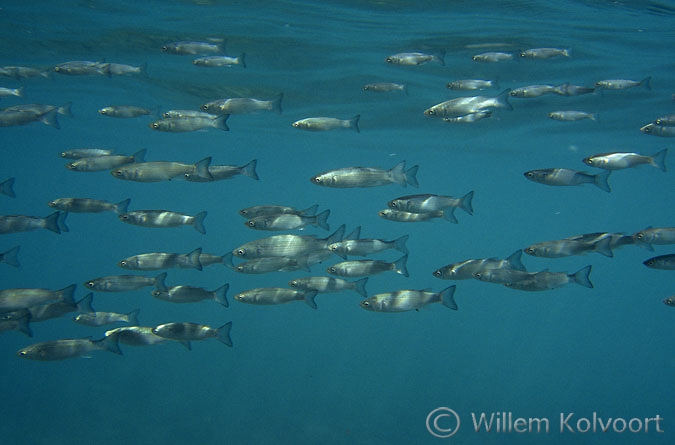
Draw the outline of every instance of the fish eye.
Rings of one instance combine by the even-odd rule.
[[[239,249],[236,251],[236,255],[240,256],[244,256],[246,254],[246,250],[244,249]]]
[[[88,281],[90,282],[85,283],[86,286],[90,288],[93,288],[95,284],[93,281]]]
[[[428,114],[431,115],[435,115],[435,111],[433,110],[428,110]]]
[[[390,203],[390,207],[395,208],[398,206],[397,202],[395,201],[391,201]]]
[[[168,47],[167,46],[163,46],[161,49],[161,51],[165,52],[168,51]]]
[[[652,259],[649,260],[644,263],[649,266],[656,264],[654,263],[656,262]]]
[[[199,108],[204,111],[207,111],[209,108],[210,107],[206,104],[203,105]]]
[[[482,273],[480,272],[476,272],[472,275],[476,278],[479,279],[482,277]]]
[[[639,240],[644,238],[644,234],[641,232],[637,234],[636,238],[639,239]]]
[[[75,170],[76,168],[76,167],[75,163],[68,163],[67,165],[66,163],[66,168],[67,168],[71,170]]]
[[[330,273],[336,273],[337,269],[334,267],[330,267],[326,270]]]
[[[317,176],[317,177],[312,178],[312,182],[316,183],[318,184],[322,182],[322,179],[321,178]]]
[[[386,60],[387,63],[392,63],[393,61],[394,60],[390,57],[387,57]]]
[[[154,122],[150,125],[152,125],[152,128],[157,129],[159,129],[160,126],[158,122]]]
[[[113,175],[117,177],[122,177],[123,175],[121,170],[115,170],[114,172],[113,170]]]
[[[250,227],[255,227],[255,221],[251,220],[248,220],[246,224]]]
[[[123,215],[120,215],[120,219],[124,220],[128,220],[129,219],[129,215],[125,214],[121,214]]]
[[[437,270],[433,272],[433,275],[437,277],[441,277],[442,276],[442,272],[441,270]]]
[[[128,264],[129,263],[125,260],[123,260],[119,262],[119,265],[122,267],[126,267]]]
[[[530,178],[534,176],[535,175],[531,172],[526,172],[525,175]]]
[[[60,158],[61,157],[65,158],[67,155],[67,153],[65,152],[61,152],[60,154]]]
[[[51,201],[47,204],[51,207],[55,207],[56,205],[56,201]]]
[[[366,307],[370,306],[370,304],[367,300],[365,301],[364,301],[360,304],[364,307]]]
[[[289,286],[293,287],[297,287],[297,283],[298,284],[296,280],[293,280],[289,282]]]
[[[535,253],[535,248],[529,247],[525,249],[525,252],[531,254]]]
[[[160,295],[161,291],[157,290],[155,290],[151,292],[152,297],[153,296],[157,296]]]

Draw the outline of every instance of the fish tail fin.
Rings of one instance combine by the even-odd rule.
[[[229,114],[225,114],[217,117],[214,121],[214,127],[221,130],[225,131],[229,131],[230,129],[226,122],[229,118]]]
[[[280,92],[272,101],[272,106],[271,110],[276,113],[278,114],[282,114],[282,107],[281,102],[283,98],[283,92]]]
[[[195,170],[198,177],[208,180],[213,180],[213,177],[209,171],[209,167],[212,159],[213,158],[209,156],[201,160],[194,164]]]
[[[144,158],[147,151],[147,149],[142,149],[133,154],[133,163],[139,163],[146,162]]]
[[[59,300],[64,303],[69,304],[75,305],[74,297],[74,293],[76,288],[76,284],[72,284],[55,292]]]
[[[318,293],[316,290],[310,290],[305,293],[303,298],[306,304],[313,309],[317,309],[317,305],[315,301],[315,298]]]
[[[259,177],[256,171],[257,163],[257,159],[253,159],[247,164],[241,167],[240,168],[241,174],[245,176],[249,177],[255,180],[259,180]]]
[[[18,259],[18,254],[21,246],[15,246],[0,255],[0,262],[3,262],[14,267],[20,267],[20,263]]]
[[[452,285],[440,292],[440,299],[442,304],[450,309],[454,310],[458,310],[458,307],[454,299],[454,294],[456,289],[456,285]]]
[[[652,78],[653,77],[649,76],[641,80],[639,84],[643,86],[648,90],[650,91],[651,89],[651,87],[650,83]]]
[[[68,216],[68,212],[61,212],[57,220],[57,223],[61,232],[69,232],[69,229],[65,223],[66,217]]]
[[[229,288],[229,284],[227,283],[226,283],[214,291],[214,300],[218,303],[222,305],[227,308],[229,305],[226,294]]]
[[[201,271],[203,268],[202,264],[200,260],[200,256],[202,252],[202,247],[195,249],[187,255],[190,262],[193,267],[194,268]]]
[[[526,271],[526,269],[521,260],[523,252],[521,249],[518,249],[505,260],[510,264],[511,268],[515,270]]]
[[[446,52],[445,49],[440,49],[434,56],[435,60],[442,66],[445,66],[445,60],[444,60]]]
[[[390,169],[388,172],[395,183],[405,187],[407,186],[407,181],[405,169],[406,160],[400,162]]]
[[[123,355],[123,354],[119,346],[119,338],[121,331],[115,332],[110,334],[112,335],[105,336],[101,339],[92,341],[94,344],[101,349],[107,350],[114,353],[119,355]]]
[[[242,68],[246,68],[245,58],[246,54],[245,53],[241,53],[239,57],[237,58],[238,64],[242,66]]]
[[[497,100],[497,105],[495,105],[499,108],[504,108],[508,110],[513,110],[513,108],[509,101],[510,93],[512,88],[508,88],[504,90],[498,95],[494,98]]]
[[[1,183],[0,184],[0,193],[7,196],[14,198],[16,197],[13,187],[15,182],[15,177],[11,177]]]
[[[657,153],[652,156],[652,160],[651,164],[656,167],[660,169],[661,171],[666,172],[667,171],[665,163],[665,157],[667,153],[667,149],[663,149]]]
[[[142,77],[147,78],[149,77],[147,68],[148,66],[147,60],[146,62],[145,62],[139,66],[139,73]]]
[[[126,314],[127,316],[128,324],[132,326],[139,326],[139,321],[138,316],[140,312],[140,309],[136,309]]]
[[[589,277],[591,271],[592,265],[587,265],[572,275],[571,277],[574,282],[580,285],[588,288],[592,288],[594,287]]]
[[[44,218],[44,224],[45,224],[44,228],[53,232],[60,234],[61,230],[59,226],[58,221],[61,212],[58,211],[51,214]]]
[[[459,222],[454,214],[456,207],[449,207],[442,210],[442,214],[444,219],[452,223],[456,224],[460,223]]]
[[[593,246],[593,251],[594,251],[608,257],[612,257],[614,256],[610,246],[611,240],[611,235],[601,239],[596,242]]]
[[[463,210],[470,215],[473,215],[472,199],[474,195],[474,191],[470,191],[460,199],[459,203],[459,207]]]
[[[25,91],[25,87],[24,86],[20,86],[22,87],[17,88],[13,94],[14,95],[18,97],[23,97]]]
[[[407,240],[409,239],[409,235],[404,235],[394,240],[394,249],[399,251],[405,254],[408,254],[408,250],[406,244]]]
[[[314,217],[315,221],[314,224],[319,227],[324,229],[325,230],[330,230],[329,225],[327,221],[329,214],[330,216],[330,211],[331,210],[327,209]]]
[[[407,268],[407,263],[408,255],[406,254],[394,262],[394,270],[395,272],[404,276],[408,277],[409,275]]]
[[[130,198],[128,198],[115,204],[115,213],[119,214],[126,213],[127,213],[129,204],[130,204]]]
[[[608,180],[609,177],[611,173],[611,169],[606,171],[602,173],[594,175],[594,184],[601,189],[609,193],[611,190]]]
[[[43,123],[54,128],[59,129],[60,129],[60,125],[57,118],[57,109],[53,109],[41,115],[40,116],[39,120]]]
[[[95,313],[92,303],[93,303],[93,293],[90,292],[86,295],[80,300],[76,304],[77,308],[77,312],[90,314]]]
[[[360,238],[361,226],[357,226],[350,234],[343,238],[345,240],[356,240]]]
[[[30,314],[26,314],[26,315],[17,320],[17,326],[16,330],[23,333],[24,334],[29,337],[33,337],[33,333],[29,323],[30,321]]]
[[[228,252],[222,257],[224,265],[229,268],[235,270],[235,266],[233,262],[233,254],[232,252]]]
[[[354,282],[354,290],[365,298],[367,298],[368,297],[367,292],[365,286],[367,282],[369,277],[364,277]]]
[[[232,324],[232,322],[229,322],[216,329],[217,334],[216,338],[227,346],[232,347],[233,345],[232,340],[230,335]]]
[[[565,48],[564,50],[563,48],[562,55],[565,57],[571,57],[572,51],[570,48]]]
[[[70,118],[73,118],[74,116],[71,109],[72,105],[72,102],[68,102],[63,105],[59,107],[56,109],[58,113],[58,114],[66,116]]]
[[[163,272],[163,273],[158,274],[154,279],[153,285],[159,290],[162,291],[166,291],[167,289],[165,282],[165,280],[167,276],[167,272]]]
[[[360,115],[356,115],[349,120],[349,128],[352,129],[358,133],[360,133],[360,130],[358,124],[360,119]]]
[[[203,211],[196,214],[193,218],[192,226],[201,234],[205,234],[206,232],[205,228],[203,224],[204,220],[207,215],[207,211]]]
[[[406,184],[407,183],[414,187],[418,188],[419,186],[418,179],[417,181],[416,175],[418,171],[419,167],[418,165],[415,165],[409,169],[405,171],[404,175]]]
[[[403,84],[401,90],[405,95],[408,95],[408,86],[407,84]]]

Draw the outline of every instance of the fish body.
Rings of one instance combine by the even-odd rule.
[[[367,167],[349,167],[325,172],[310,178],[311,182],[317,185],[334,188],[350,188],[373,187],[386,185],[394,183],[405,187],[409,184],[417,188],[418,186],[416,175],[419,166],[416,165],[407,170],[405,168],[405,160],[398,164],[389,170]]]
[[[17,66],[2,66],[0,69],[0,75],[17,79],[29,78],[34,77],[40,77],[49,78],[49,73],[48,71],[31,67]]]
[[[498,82],[495,80],[471,79],[463,79],[449,82],[445,85],[448,89],[464,91],[470,91],[487,89],[492,88],[499,88]]]
[[[186,254],[159,252],[146,253],[132,256],[124,259],[118,262],[119,267],[130,270],[157,270],[169,268],[190,268],[202,270],[202,265],[200,261],[200,256],[202,252],[202,248],[198,248]]]
[[[675,126],[658,125],[654,123],[650,123],[640,128],[641,133],[662,137],[675,137]]]
[[[579,85],[575,85],[567,83],[564,83],[557,86],[555,92],[556,94],[564,96],[577,96],[586,94],[590,94],[595,92],[596,87],[590,87]]]
[[[665,115],[655,119],[653,123],[660,126],[675,126],[675,114],[671,114],[669,115]]]
[[[673,307],[675,307],[675,295],[668,297],[661,301],[665,304],[665,305]]]
[[[457,98],[442,102],[431,107],[424,111],[425,116],[436,117],[442,118],[463,116],[488,110],[499,109],[497,108],[512,110],[513,108],[507,100],[512,89],[506,89],[496,96],[491,97],[483,96],[473,96]]]
[[[173,133],[190,132],[213,128],[225,131],[229,131],[229,127],[226,122],[230,114],[224,114],[222,115],[196,116],[192,117],[173,117],[160,119],[149,124],[149,128],[159,131]]]
[[[261,216],[267,216],[283,214],[292,214],[306,216],[315,214],[318,208],[318,203],[305,209],[299,210],[293,207],[278,205],[262,205],[254,206],[239,210],[240,215],[246,218],[255,218]]]
[[[155,111],[145,108],[136,106],[124,105],[117,106],[109,106],[99,109],[98,113],[105,116],[120,118],[133,118],[151,114]]]
[[[292,258],[288,257],[266,257],[250,259],[235,266],[232,260],[233,256],[231,252],[225,256],[225,264],[232,269],[240,273],[249,274],[261,274],[274,272],[302,270],[310,271],[309,262],[309,255],[296,256]]]
[[[608,79],[599,81],[595,83],[595,87],[599,88],[615,90],[622,90],[636,87],[643,86],[648,90],[651,90],[650,82],[652,77],[650,76],[638,81],[631,80],[625,79]]]
[[[532,85],[528,86],[512,89],[509,93],[510,96],[520,98],[530,98],[539,97],[543,95],[556,93],[558,87],[551,85]]]
[[[99,340],[92,340],[88,338],[78,339],[64,339],[33,344],[16,352],[18,356],[24,358],[31,360],[44,361],[55,361],[86,356],[92,351],[105,350],[121,355],[122,353],[119,348],[117,336],[107,336]]]
[[[225,307],[229,306],[226,295],[226,293],[229,288],[229,284],[226,284],[212,291],[207,290],[201,287],[189,286],[184,285],[178,286],[173,286],[163,289],[158,289],[152,292],[152,296],[161,300],[176,303],[192,303],[207,300],[213,300]]]
[[[564,111],[554,111],[548,113],[548,117],[554,120],[563,121],[577,121],[586,119],[596,121],[599,119],[597,113],[591,113],[582,111],[570,110],[566,110]]]
[[[325,210],[319,214],[311,216],[306,216],[290,214],[285,214],[265,216],[259,216],[248,220],[245,224],[247,227],[258,230],[288,230],[299,229],[309,225],[315,226],[329,231],[327,219],[330,214],[330,210]]]
[[[230,179],[238,175],[249,177],[255,180],[259,179],[256,170],[258,160],[254,159],[242,166],[218,165],[209,165],[207,171],[210,178],[203,173],[199,175],[199,171],[188,172],[184,174],[184,179],[191,182],[209,182]]]
[[[558,57],[570,57],[571,54],[569,49],[553,48],[532,48],[524,50],[520,53],[520,57],[524,58],[533,59],[548,59]]]
[[[305,277],[292,280],[288,282],[289,286],[295,289],[299,289],[304,292],[313,291],[320,293],[327,293],[340,292],[346,290],[352,290],[367,298],[367,293],[365,286],[368,280],[368,276],[355,281],[348,281],[340,278],[320,276],[316,276],[314,277]]]
[[[84,283],[87,288],[95,291],[106,292],[126,292],[135,290],[149,286],[154,286],[160,289],[166,289],[164,281],[168,273],[164,272],[154,277],[149,277],[137,275],[125,275],[107,276],[91,279]]]
[[[454,214],[454,208],[447,210],[440,210],[421,213],[416,213],[397,210],[388,208],[379,211],[378,216],[387,220],[399,222],[422,222],[437,218],[443,218],[453,223],[457,224],[458,222]]]
[[[407,277],[409,274],[406,266],[408,255],[405,255],[393,262],[388,262],[380,260],[357,260],[341,262],[327,268],[326,270],[329,274],[344,277],[361,277],[373,275],[388,271],[392,271],[396,273]]]
[[[39,122],[57,129],[60,129],[60,125],[57,119],[57,110],[52,110],[42,113],[33,113],[16,110],[10,110],[4,109],[0,111],[0,127],[23,126],[35,122]]]
[[[392,209],[414,213],[422,213],[433,212],[446,209],[450,207],[460,208],[470,215],[473,215],[472,200],[474,192],[470,190],[467,194],[460,198],[449,196],[430,194],[422,194],[405,196],[390,200],[387,204]]]
[[[455,123],[472,123],[488,118],[492,116],[492,110],[481,110],[475,112],[460,116],[450,117],[446,117],[442,118],[444,122]]]
[[[177,41],[175,42],[168,43],[161,48],[161,51],[168,54],[181,55],[191,55],[214,54],[222,52],[221,44],[197,41]]]
[[[114,151],[110,149],[94,148],[83,148],[79,149],[70,149],[59,153],[60,157],[68,159],[77,159],[89,157],[106,156],[113,155]]]
[[[596,252],[608,257],[613,257],[613,253],[610,245],[611,241],[611,237],[601,237],[592,241],[588,241],[576,239],[566,239],[542,242],[530,246],[524,249],[524,252],[533,256],[547,258],[559,258],[584,254],[588,252]]]
[[[108,63],[93,61],[70,61],[68,62],[61,63],[54,66],[54,71],[60,74],[71,75],[110,75]]]
[[[82,313],[90,313],[94,312],[92,305],[93,293],[89,293],[76,303],[72,297],[73,294],[63,295],[62,299],[51,303],[43,304],[32,306],[27,309],[30,315],[30,322],[38,322],[61,317],[69,313],[75,312]]]
[[[57,211],[45,217],[39,217],[23,215],[10,215],[0,216],[0,234],[5,234],[32,231],[39,229],[45,229],[58,234],[69,231],[65,223],[65,219],[68,213]]]
[[[340,129],[350,129],[360,133],[360,130],[358,124],[361,115],[357,115],[349,119],[342,119],[330,117],[312,117],[299,120],[292,123],[294,128],[310,131],[326,131]]]
[[[215,338],[227,346],[232,347],[232,342],[230,334],[232,322],[229,322],[217,328],[213,328],[209,326],[195,323],[169,323],[158,325],[152,329],[152,333],[165,338],[184,342],[188,342],[198,340],[204,340],[210,338]]]
[[[462,280],[474,278],[474,274],[493,269],[510,269],[514,270],[525,271],[526,269],[521,260],[523,251],[519,249],[505,259],[492,258],[478,259],[469,259],[462,261],[449,264],[440,268],[433,272],[433,276],[440,279],[451,280]]]
[[[395,249],[405,254],[409,253],[406,245],[409,235],[404,235],[396,239],[388,241],[379,239],[345,239],[329,245],[327,249],[345,259],[349,256],[364,256],[390,249]]]
[[[89,172],[109,170],[119,167],[126,164],[135,163],[140,163],[144,162],[144,157],[146,153],[146,149],[142,149],[132,155],[108,155],[87,157],[79,158],[65,165],[67,169],[74,171],[83,172]]]
[[[170,180],[177,177],[183,178],[187,175],[193,175],[202,178],[206,181],[214,180],[212,176],[208,171],[212,157],[207,157],[193,164],[187,164],[176,162],[159,161],[153,162],[132,163],[121,166],[111,171],[111,173],[115,178],[139,182],[160,182]]]
[[[228,98],[214,101],[204,104],[200,108],[202,111],[218,115],[229,114],[247,114],[262,111],[272,111],[278,114],[282,113],[281,103],[283,96],[282,92],[273,99],[267,100],[263,100],[255,98],[245,98],[241,97],[235,98]]]
[[[326,238],[318,238],[308,235],[282,234],[252,241],[244,244],[233,250],[232,254],[237,257],[245,259],[250,259],[268,257],[288,257],[292,258],[304,255],[314,254],[315,252],[326,251],[328,245],[341,239],[344,233],[345,228],[343,224],[333,234]]]
[[[148,346],[163,343],[169,341],[169,339],[155,335],[152,331],[153,327],[141,326],[126,326],[120,327],[105,332],[105,336],[117,336],[119,343],[132,346]]]
[[[313,309],[318,309],[314,299],[318,291],[313,290],[305,292],[284,288],[277,288],[271,287],[269,288],[257,288],[248,290],[235,295],[235,300],[245,303],[255,305],[276,305],[283,304],[295,301],[303,301]]]
[[[512,282],[504,283],[506,287],[526,291],[542,291],[555,289],[566,285],[570,283],[575,283],[588,288],[594,288],[589,278],[591,270],[591,266],[589,265],[572,274],[564,272],[555,272],[543,271],[535,273],[524,279]]]
[[[472,61],[483,62],[499,62],[504,61],[513,60],[513,54],[505,52],[487,52],[483,53],[477,54],[472,57]]]
[[[576,186],[590,183],[607,192],[611,191],[608,180],[611,171],[606,171],[595,175],[574,170],[558,168],[553,168],[549,169],[542,169],[525,172],[524,176],[531,181],[551,186]]]
[[[238,57],[224,56],[211,56],[201,57],[193,60],[192,63],[197,66],[206,67],[222,67],[241,66],[242,68],[246,68],[245,57],[245,53],[241,53]]]
[[[636,167],[642,165],[650,165],[665,172],[666,171],[665,158],[668,149],[664,149],[651,156],[647,156],[629,152],[622,152],[604,153],[591,156],[584,158],[583,162],[589,166],[601,168],[607,170],[616,170]]]
[[[459,310],[454,298],[456,286],[452,285],[437,293],[426,290],[402,290],[394,292],[381,293],[374,295],[360,303],[361,308],[375,312],[403,312],[415,310],[416,311],[430,304],[436,303],[440,303],[452,310]]]
[[[98,213],[106,211],[112,211],[116,213],[126,213],[130,200],[131,199],[126,199],[117,203],[111,203],[107,201],[88,198],[58,198],[49,202],[48,205],[53,208],[66,212],[81,213]]]
[[[407,88],[406,84],[397,83],[389,82],[380,82],[378,83],[372,83],[364,85],[363,88],[364,91],[381,92],[393,92],[400,91],[407,95]]]
[[[30,308],[34,306],[61,301],[73,301],[73,296],[76,285],[73,284],[62,289],[56,291],[40,288],[15,288],[0,290],[0,313],[13,311]]]
[[[102,312],[82,313],[77,315],[73,319],[76,323],[87,326],[98,327],[116,323],[123,322],[133,326],[139,324],[138,317],[139,310],[137,309],[126,314],[122,314],[113,312]]]
[[[120,214],[118,217],[121,221],[138,226],[153,228],[163,228],[184,226],[189,225],[195,228],[200,234],[205,234],[205,229],[203,221],[207,214],[205,210],[193,216],[182,213],[165,210],[139,210]]]
[[[0,98],[15,96],[16,97],[23,97],[24,91],[24,87],[14,88],[12,88],[0,87]]]
[[[653,269],[668,270],[675,270],[675,254],[667,254],[650,258],[644,261],[643,264],[648,267]]]
[[[147,67],[147,63],[140,66],[134,66],[125,64],[113,63],[107,63],[108,75],[124,75],[139,74],[146,75]]]
[[[632,235],[635,244],[646,248],[649,250],[653,250],[652,245],[664,245],[675,244],[675,227],[649,227]]]
[[[429,62],[434,62],[443,66],[445,65],[444,58],[444,52],[437,54],[428,54],[420,52],[407,52],[403,53],[399,53],[388,56],[385,60],[388,63],[393,65],[410,66],[417,66],[425,64]]]

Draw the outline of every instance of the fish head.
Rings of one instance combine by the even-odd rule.
[[[534,245],[533,245],[524,249],[524,252],[529,255],[534,256],[540,256],[541,251],[546,249],[541,249]]]
[[[664,304],[670,306],[675,307],[675,296],[670,296],[672,297],[665,298],[663,301]]]
[[[655,127],[654,123],[650,123],[640,128],[640,131],[646,134],[650,134],[653,133]]]
[[[371,311],[375,311],[376,310],[375,305],[375,301],[371,299],[362,300],[359,304],[361,308],[367,310]]]

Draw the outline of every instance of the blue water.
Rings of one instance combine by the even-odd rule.
[[[140,307],[140,322],[148,326],[171,321],[188,321],[217,326],[232,320],[233,349],[213,340],[194,343],[191,353],[176,343],[142,348],[122,345],[124,356],[97,351],[89,358],[44,363],[19,359],[14,352],[36,341],[103,335],[104,329],[76,325],[69,317],[33,324],[34,338],[7,331],[0,338],[2,394],[0,436],[6,444],[126,443],[359,444],[443,443],[425,428],[428,413],[441,406],[458,412],[462,428],[446,443],[673,443],[675,379],[674,310],[660,301],[674,292],[673,272],[645,268],[641,262],[653,255],[673,253],[674,246],[656,246],[654,253],[631,245],[617,250],[612,259],[594,253],[561,259],[522,258],[528,270],[575,271],[591,263],[593,290],[573,284],[551,291],[530,294],[476,281],[440,281],[430,274],[443,265],[470,258],[504,257],[533,243],[597,231],[633,233],[648,226],[673,227],[675,177],[648,166],[613,172],[609,194],[595,187],[549,187],[525,180],[523,171],[560,166],[591,172],[580,159],[601,152],[628,151],[651,154],[668,147],[667,166],[675,170],[672,139],[644,135],[638,128],[662,115],[674,113],[675,3],[667,1],[470,2],[390,1],[192,1],[92,1],[4,2],[0,9],[0,64],[46,68],[72,59],[147,65],[147,76],[61,76],[20,80],[0,78],[0,87],[25,87],[25,98],[2,98],[1,107],[23,103],[72,104],[73,118],[59,116],[60,131],[42,124],[1,128],[0,180],[16,176],[15,199],[0,195],[2,214],[49,215],[48,200],[77,195],[116,202],[131,197],[131,209],[168,209],[193,214],[207,209],[206,236],[188,228],[151,229],[123,224],[112,213],[68,215],[69,232],[58,235],[44,230],[2,236],[0,252],[21,244],[19,270],[0,263],[0,287],[62,288],[77,282],[76,298],[84,296],[86,279],[126,273],[115,264],[126,256],[153,251],[188,252],[197,247],[218,255],[269,233],[249,230],[237,210],[262,203],[331,209],[330,228],[362,226],[362,237],[392,239],[409,233],[409,277],[387,273],[369,278],[368,294],[404,289],[441,289],[456,283],[457,313],[437,304],[416,312],[381,314],[362,310],[356,292],[318,295],[316,312],[301,302],[261,308],[233,301],[234,294],[253,287],[282,286],[305,271],[244,276],[219,265],[199,271],[169,269],[167,283],[215,288],[229,282],[227,310],[212,302],[178,305],[153,299],[149,288],[127,293],[95,293],[96,310],[126,312]],[[513,111],[497,110],[491,118],[472,124],[449,124],[423,116],[425,108],[462,94],[444,88],[448,81],[465,78],[498,79],[501,89],[536,84],[590,84],[607,78],[640,79],[652,76],[651,87],[574,97],[512,98]],[[210,155],[214,164],[240,165],[257,158],[259,182],[243,177],[212,183],[167,182],[146,184],[116,180],[106,172],[82,173],[65,170],[61,150],[102,146],[127,155],[146,147],[146,160],[196,161]],[[195,109],[205,102],[226,97],[270,98],[283,91],[283,114],[231,115],[229,132],[160,133],[147,128],[154,118],[116,119],[99,115],[96,110],[107,105],[134,105],[157,109]],[[416,192],[461,196],[474,189],[474,216],[458,211],[459,225],[442,220],[410,224],[382,220],[376,213],[392,198]],[[323,171],[350,166],[391,167],[402,160],[419,167],[419,189],[394,185],[369,189],[331,189],[314,186],[308,178]],[[202,68],[191,65],[192,57],[163,54],[159,48],[172,41],[224,38],[227,55],[246,53],[247,68]],[[659,434],[651,422],[649,432],[560,432],[560,415],[574,413],[570,426],[596,412],[600,418],[662,418]],[[470,416],[500,412],[551,420],[549,433],[475,433]],[[547,46],[571,49],[571,58],[478,64],[470,57],[488,50],[514,51]],[[311,133],[292,128],[291,122],[310,116],[351,117],[360,113],[360,130]],[[398,52],[445,50],[445,65],[391,66],[383,59]],[[580,109],[599,114],[599,121],[555,122],[545,116],[556,109]],[[378,81],[406,82],[409,94],[363,92],[363,84]],[[311,269],[318,276],[337,256]],[[399,252],[387,251],[376,257],[394,261]],[[328,232],[310,228],[303,232],[326,236]]]

